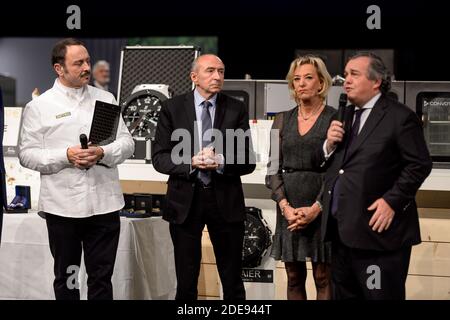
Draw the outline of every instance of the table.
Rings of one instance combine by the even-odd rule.
[[[114,272],[112,279],[114,299],[173,299],[175,295],[176,281],[173,251],[173,247],[170,236],[168,223],[159,217],[133,219],[121,217],[121,229],[118,249]],[[54,299],[53,284],[53,259],[50,252],[48,241],[48,235],[45,221],[35,213],[26,214],[4,214],[2,241],[0,249],[0,299]],[[81,298],[86,300],[87,292],[85,267],[83,263],[80,268],[79,277]]]

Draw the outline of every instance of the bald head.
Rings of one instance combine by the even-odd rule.
[[[224,65],[220,58],[212,54],[206,54],[200,56],[193,61],[192,70],[190,75],[192,80],[196,87],[196,89],[205,99],[209,99],[216,94],[221,91],[224,81]]]
[[[221,59],[217,56],[213,54],[204,54],[199,56],[193,61],[191,69],[192,72],[197,72],[198,70],[199,65],[212,62],[218,62],[224,65]]]

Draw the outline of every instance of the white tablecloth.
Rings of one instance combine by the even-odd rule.
[[[114,294],[114,299],[173,299],[176,287],[176,282],[172,242],[170,238],[168,223],[159,217],[132,219],[121,217],[121,229],[118,249],[114,272],[112,279]],[[0,299],[54,299],[53,284],[53,262],[48,243],[48,235],[45,220],[34,213],[27,214],[4,214],[2,241],[0,249]],[[87,291],[85,268],[83,264],[79,272],[81,298],[85,300]]]

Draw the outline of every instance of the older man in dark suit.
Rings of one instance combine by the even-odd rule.
[[[244,198],[240,176],[250,173],[256,168],[249,133],[249,116],[243,103],[220,93],[224,80],[224,64],[216,55],[207,54],[199,57],[194,61],[190,77],[196,87],[193,91],[163,102],[152,152],[153,167],[159,172],[170,175],[166,197],[167,205],[163,214],[164,219],[170,222],[170,231],[174,247],[177,282],[176,299],[193,300],[197,299],[197,285],[200,268],[201,254],[201,238],[203,229],[206,223],[214,250],[218,269],[223,288],[223,299],[245,299],[245,291],[241,277],[241,265],[244,230],[245,209]],[[185,134],[181,143],[175,136]],[[178,148],[184,144],[185,148]]]
[[[420,243],[419,219],[415,199],[416,192],[431,171],[432,163],[424,138],[420,121],[414,112],[406,106],[387,97],[390,86],[390,78],[382,60],[374,54],[361,52],[357,54],[348,61],[345,70],[345,90],[352,105],[347,108],[344,125],[338,121],[333,121],[329,128],[323,150],[317,155],[327,168],[324,185],[323,202],[323,237],[334,239],[332,266],[332,276],[335,299],[405,299],[405,285],[412,246]]]

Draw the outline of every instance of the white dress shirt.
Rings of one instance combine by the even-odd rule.
[[[202,123],[201,118],[203,110],[203,102],[206,100],[200,94],[196,88],[194,91],[194,100],[196,116],[197,125],[197,129],[199,140],[199,146],[202,146]],[[214,124],[216,105],[217,94],[216,93],[213,97],[208,100],[211,104],[209,108],[209,112],[211,117],[211,125],[213,128]]]
[[[82,133],[89,135],[96,100],[116,104],[114,96],[109,92],[87,85],[79,89],[64,87],[57,78],[53,87],[27,104],[24,111],[19,146],[19,158],[22,166],[40,172],[41,181],[38,210],[61,216],[79,218],[108,213],[119,210],[124,207],[124,202],[120,184],[117,166],[131,156],[134,151],[134,142],[121,117],[119,124],[115,141],[102,147],[104,151],[104,156],[101,162],[109,167],[95,165],[88,170],[76,168],[67,159],[67,148],[80,144],[79,137]]]
[[[194,91],[194,100],[196,116],[196,126],[199,139],[198,143],[201,148],[202,145],[202,122],[201,118],[203,110],[203,102],[206,100],[201,95],[196,88]],[[209,112],[211,117],[211,125],[214,129],[214,123],[216,107],[217,94],[216,94],[208,100],[212,104],[209,108]],[[223,174],[224,164],[224,158],[223,154],[216,154],[219,166],[216,170],[216,173]],[[194,171],[191,167],[191,173]]]

